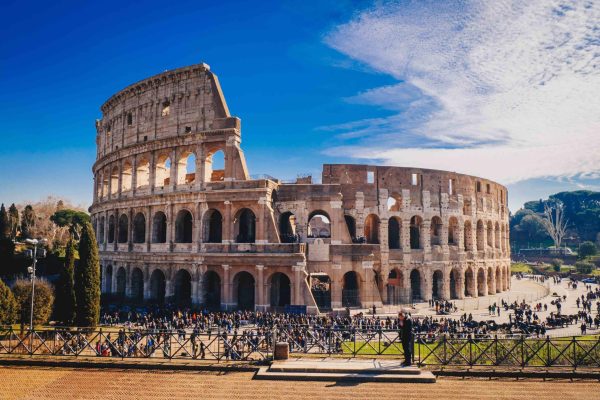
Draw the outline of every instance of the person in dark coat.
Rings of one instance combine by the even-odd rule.
[[[407,311],[403,311],[399,313],[400,327],[400,336],[404,354],[405,360],[402,366],[410,366],[412,363],[413,341],[413,322],[410,316]]]

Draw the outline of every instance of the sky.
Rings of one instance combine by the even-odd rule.
[[[525,201],[543,198],[557,191],[600,188],[600,2],[590,0],[470,1],[266,1],[84,2],[78,1],[28,2],[4,0],[0,12],[0,28],[5,39],[0,44],[0,203],[21,203],[55,195],[87,207],[92,200],[92,165],[96,159],[94,120],[101,117],[99,107],[111,95],[130,84],[163,71],[205,61],[219,77],[231,114],[242,118],[242,145],[251,174],[268,174],[285,180],[309,173],[319,178],[322,163],[363,163],[443,169],[490,178],[508,186],[510,209],[516,211]]]

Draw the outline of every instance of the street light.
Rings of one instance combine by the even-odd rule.
[[[32,286],[31,298],[30,321],[30,332],[34,331],[33,330],[33,321],[34,305],[35,285],[37,256],[37,250],[38,244],[42,244],[42,245],[46,243],[46,239],[26,239],[25,242],[33,246],[33,250],[28,250],[28,255],[32,257],[33,262],[32,266],[28,267],[28,272],[31,276]],[[40,258],[45,257],[45,249],[41,249]]]

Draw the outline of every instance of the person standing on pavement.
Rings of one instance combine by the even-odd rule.
[[[409,366],[412,364],[413,342],[413,323],[409,313],[405,311],[401,311],[399,314],[400,326],[400,336],[402,344],[404,355],[405,360],[402,366]]]

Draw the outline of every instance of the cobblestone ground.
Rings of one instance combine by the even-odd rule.
[[[600,383],[592,381],[571,381],[511,380],[456,379],[440,378],[436,384],[412,384],[366,383],[357,384],[326,382],[302,382],[258,381],[252,380],[253,372],[233,372],[227,373],[205,372],[173,372],[76,369],[0,367],[0,399],[154,399],[278,399],[339,399],[343,398],[362,399],[502,399],[599,399]]]

